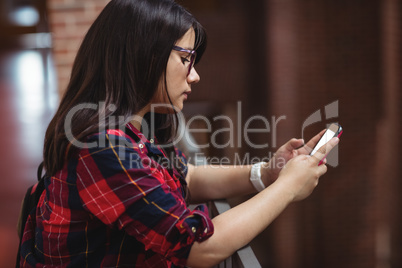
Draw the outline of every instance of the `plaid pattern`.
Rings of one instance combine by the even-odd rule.
[[[166,168],[167,159],[160,147],[150,142],[129,123],[126,130],[109,130],[90,137],[88,141],[88,149],[82,149],[77,159],[70,160],[60,172],[46,179],[44,192],[41,196],[37,208],[29,215],[24,231],[21,248],[21,267],[171,267],[184,266],[192,245],[196,240],[200,242],[213,235],[213,226],[205,206],[200,206],[192,211],[187,208],[178,171]],[[176,149],[177,158],[184,171],[184,177],[187,171],[185,158],[180,151]],[[90,146],[93,142],[97,142],[96,146]]]

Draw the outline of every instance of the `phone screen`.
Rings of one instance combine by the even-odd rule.
[[[315,154],[318,150],[320,148],[334,137],[337,135],[339,136],[341,133],[342,128],[339,125],[335,124],[331,124],[319,141],[310,154],[311,155]]]

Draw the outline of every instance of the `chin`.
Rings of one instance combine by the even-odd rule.
[[[174,104],[173,106],[170,104],[152,104],[151,107],[151,112],[153,112],[163,114],[172,114],[177,113],[182,111],[183,107],[183,103],[179,104]]]

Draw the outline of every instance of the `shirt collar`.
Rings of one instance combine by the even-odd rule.
[[[156,143],[155,145],[156,138],[154,138],[150,140],[147,139],[146,136],[133,126],[133,124],[129,122],[126,126],[128,128],[126,128],[128,133],[127,134],[131,137],[137,142],[140,147],[142,145],[141,144],[146,147],[146,150],[150,153],[157,155],[166,156],[161,148]],[[145,148],[140,148],[143,149]]]

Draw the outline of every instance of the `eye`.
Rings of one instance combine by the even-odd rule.
[[[186,57],[181,57],[181,60],[184,65],[186,62],[190,62],[190,60]]]

